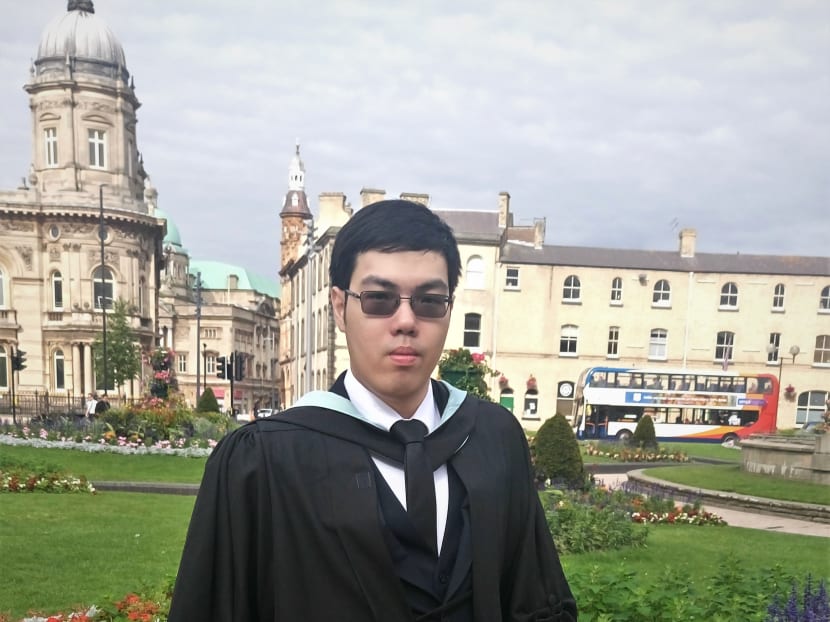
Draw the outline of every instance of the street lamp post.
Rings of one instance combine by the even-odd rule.
[[[196,401],[198,402],[200,395],[200,382],[201,378],[200,361],[199,355],[201,338],[200,329],[202,298],[202,290],[201,271],[196,273],[195,292],[196,316],[196,330],[197,336],[196,351]]]
[[[104,245],[106,234],[104,222],[103,193],[103,187],[107,184],[99,184],[99,229],[100,251],[101,302],[102,320],[102,334],[103,354],[102,358],[103,366],[103,387],[104,397],[107,397],[108,377],[107,338],[107,329],[105,283],[105,245]]]

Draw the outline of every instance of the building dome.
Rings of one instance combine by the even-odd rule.
[[[68,0],[67,12],[54,20],[45,28],[41,37],[35,62],[39,75],[50,69],[64,70],[68,59],[73,63],[72,71],[96,74],[114,78],[120,77],[126,80],[128,76],[124,51],[121,43],[105,23],[95,15],[92,0]]]
[[[155,212],[155,216],[166,220],[167,226],[167,232],[163,240],[163,246],[166,247],[169,245],[177,248],[183,250],[181,237],[177,226],[163,210],[156,208]]]

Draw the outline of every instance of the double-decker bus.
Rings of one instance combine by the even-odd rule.
[[[572,424],[578,437],[588,439],[611,439],[626,440],[631,437],[639,420],[645,415],[651,415],[657,439],[714,442],[738,441],[754,433],[772,433],[776,428],[779,389],[776,377],[769,374],[742,374],[737,372],[654,369],[619,367],[591,367],[581,373],[575,391]]]

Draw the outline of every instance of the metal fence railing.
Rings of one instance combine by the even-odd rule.
[[[34,417],[40,417],[44,419],[63,417],[80,417],[84,415],[87,398],[83,396],[60,394],[52,394],[45,392],[15,392],[14,401],[14,413],[17,417],[21,417],[25,420]],[[0,417],[11,417],[13,413],[11,393],[0,393]],[[106,398],[112,408],[140,401],[140,398],[127,398],[109,394]]]

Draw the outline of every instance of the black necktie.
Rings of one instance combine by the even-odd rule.
[[[402,420],[394,423],[390,430],[391,435],[405,446],[404,463],[407,513],[418,532],[433,551],[437,551],[436,522],[436,503],[433,473],[429,458],[425,450],[424,439],[428,432],[426,425],[419,420]]]

